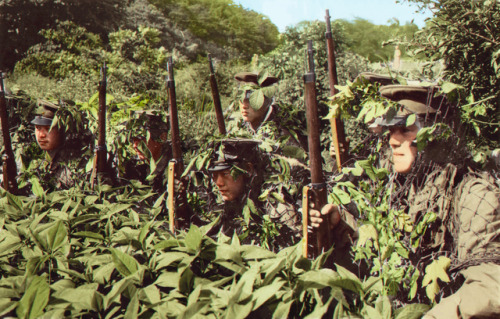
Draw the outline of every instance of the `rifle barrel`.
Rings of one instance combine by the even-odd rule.
[[[169,116],[171,129],[172,149],[174,159],[181,163],[182,163],[182,154],[180,144],[180,137],[178,121],[178,113],[176,99],[175,85],[173,67],[173,61],[171,56],[167,63],[168,78],[167,79],[167,88],[169,96]]]
[[[328,59],[328,74],[330,91],[330,95],[333,96],[339,92],[335,87],[338,83],[338,77],[336,65],[335,46],[332,35],[331,28],[329,11],[327,8],[325,17],[326,21],[326,30],[325,35]],[[341,119],[337,117],[330,119],[332,130],[332,141],[335,149],[337,166],[338,172],[341,172],[342,166],[346,159],[347,155],[347,150],[345,149],[347,146],[344,125]],[[340,145],[344,146],[344,150],[341,150]]]
[[[3,72],[0,71],[0,117],[2,129],[2,133],[4,144],[5,153],[2,157],[3,161],[3,187],[7,190],[12,193],[16,193],[18,189],[17,180],[16,182],[17,169],[11,143],[8,121],[7,107],[6,105],[5,92]]]
[[[98,140],[96,152],[97,169],[97,173],[101,173],[105,172],[107,152],[106,147],[106,102],[107,80],[107,70],[106,63],[104,63],[100,71],[101,73],[101,80],[99,84],[99,101],[98,124]]]
[[[322,163],[319,128],[320,124],[318,115],[315,82],[316,78],[314,68],[314,61],[312,45],[312,41],[308,41],[308,51],[309,71],[304,75],[305,97],[308,137],[309,155],[311,178],[311,186],[306,188],[311,190],[312,200],[314,201],[316,209],[320,210],[327,202],[326,186],[322,169]],[[318,256],[324,249],[329,249],[332,243],[331,236],[328,223],[325,220],[315,234],[315,240],[313,256]],[[306,223],[304,223],[304,232],[307,237],[306,228]],[[304,216],[304,219],[308,221],[309,216]],[[304,195],[309,197],[309,194]]]
[[[217,121],[220,134],[226,135],[226,130],[225,126],[223,113],[221,105],[220,97],[216,78],[211,56],[212,55],[208,54],[208,58],[210,71],[210,82],[214,105]]]

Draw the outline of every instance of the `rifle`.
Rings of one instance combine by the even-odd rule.
[[[208,56],[209,65],[210,73],[210,82],[214,105],[217,121],[220,134],[225,135],[226,135],[226,130],[224,120],[223,111],[222,111],[220,99],[218,87],[213,66],[212,61],[211,55],[209,53]]]
[[[1,126],[5,151],[2,157],[3,163],[3,188],[8,191],[14,194],[18,192],[18,187],[16,179],[17,171],[14,154],[12,148],[9,129],[8,122],[8,118],[6,105],[5,92],[3,72],[0,71],[0,114]]]
[[[180,146],[180,138],[178,120],[175,86],[172,57],[170,57],[167,63],[167,70],[168,74],[167,81],[167,87],[169,99],[169,116],[171,131],[171,138],[173,158],[169,163],[168,178],[168,185],[167,187],[168,191],[167,206],[169,213],[169,227],[170,231],[174,232],[178,225],[175,214],[176,207],[175,204],[175,179],[181,175],[183,168],[181,147]]]
[[[106,169],[107,154],[106,139],[106,102],[107,80],[107,71],[106,63],[104,63],[100,71],[101,75],[101,80],[99,83],[99,100],[98,123],[98,140],[97,145],[95,150],[94,167],[93,171],[92,178],[91,188],[93,189],[95,180],[97,178],[98,174],[103,173]]]
[[[341,172],[342,167],[342,163],[344,163],[347,157],[347,145],[345,135],[345,131],[343,123],[341,119],[337,117],[330,118],[330,122],[332,131],[332,140],[334,145],[338,172]],[[334,48],[334,43],[331,30],[329,10],[327,8],[326,13],[326,30],[325,35],[328,57],[328,72],[330,91],[330,95],[333,96],[339,91],[335,87],[338,83],[338,79],[336,65],[336,60]],[[343,150],[341,150],[340,145],[343,145]]]
[[[305,257],[317,257],[322,251],[331,247],[332,243],[332,238],[328,223],[326,221],[322,223],[316,234],[311,236],[316,238],[312,239],[314,250],[311,254],[308,253],[309,247],[308,221],[309,219],[309,200],[313,200],[315,204],[315,208],[319,210],[327,203],[327,198],[326,187],[322,169],[322,161],[320,144],[319,121],[317,106],[315,82],[316,78],[314,67],[314,62],[312,45],[312,41],[308,40],[308,50],[307,48],[309,71],[304,76],[306,114],[307,120],[309,155],[311,178],[311,185],[303,187],[303,253]]]

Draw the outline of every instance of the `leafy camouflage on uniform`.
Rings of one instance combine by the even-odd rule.
[[[500,189],[498,184],[499,180],[487,174],[468,173],[455,189],[453,207],[453,215],[449,226],[452,230],[455,246],[456,259],[453,270],[465,269],[460,272],[464,277],[464,283],[460,289],[452,295],[444,299],[423,317],[427,319],[438,318],[498,318],[500,312]]]
[[[41,183],[40,184],[44,190],[53,190],[68,189],[80,184],[84,181],[88,181],[91,173],[86,171],[87,162],[90,161],[89,156],[83,156],[82,152],[62,147],[53,153],[52,158],[47,154],[44,158],[32,161],[25,172],[22,175],[22,179],[28,180],[33,184]]]
[[[224,203],[215,223],[207,235],[215,237],[219,232],[227,236],[231,237],[235,234],[240,237],[240,241],[245,244],[257,244],[274,251],[280,251],[280,250],[293,245],[300,241],[301,227],[301,222],[300,217],[293,205],[288,203],[278,203],[277,206],[265,201],[265,203],[245,198],[239,203]]]

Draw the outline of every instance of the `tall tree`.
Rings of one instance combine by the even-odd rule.
[[[0,68],[7,69],[12,69],[15,63],[30,47],[42,41],[43,37],[39,34],[39,30],[54,28],[59,21],[72,21],[76,24],[85,27],[88,31],[101,35],[105,40],[108,32],[112,31],[122,24],[123,10],[128,0],[102,0],[98,1],[90,0],[66,1],[44,0],[0,0],[0,39],[3,49],[0,53]]]

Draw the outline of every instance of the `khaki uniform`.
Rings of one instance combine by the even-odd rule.
[[[454,245],[456,256],[455,267],[462,270],[465,281],[461,288],[452,295],[444,299],[430,311],[423,318],[500,318],[500,191],[491,176],[472,174],[467,175],[455,190],[450,227],[455,240]]]
[[[407,203],[409,207],[408,211],[414,222],[418,222],[426,212],[435,212],[438,216],[436,221],[429,227],[430,234],[425,236],[417,254],[416,259],[433,252],[448,255],[452,260],[452,270],[460,270],[465,279],[464,285],[452,295],[444,299],[426,314],[425,318],[458,318],[493,317],[497,318],[500,314],[500,190],[494,179],[486,174],[467,173],[457,185],[454,181],[460,179],[456,166],[449,164],[444,168],[436,170],[427,175],[422,188],[417,192],[410,190]]]

